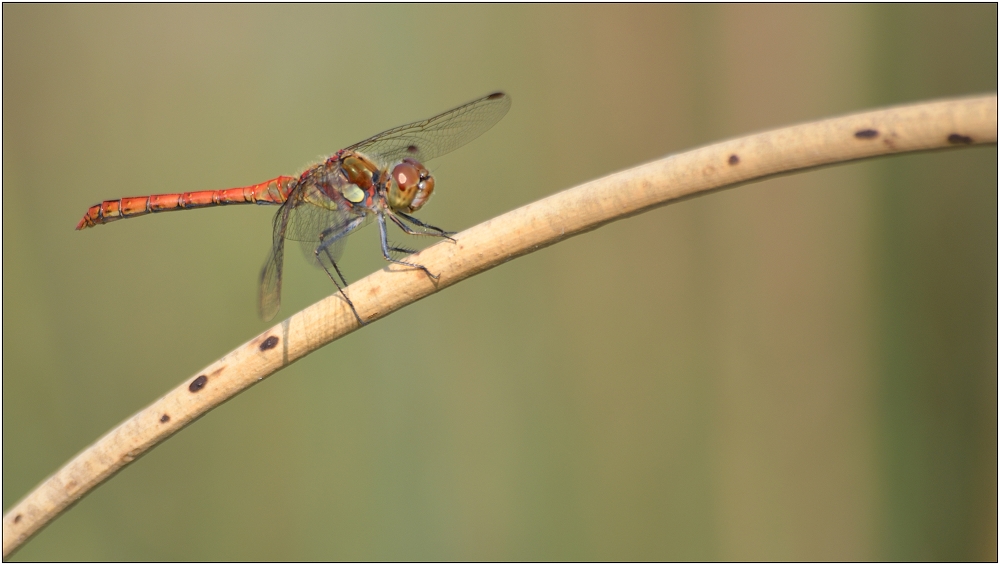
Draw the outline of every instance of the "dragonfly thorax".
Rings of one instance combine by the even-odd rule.
[[[394,167],[390,176],[387,198],[389,206],[396,211],[410,213],[417,211],[428,201],[434,189],[434,180],[430,173],[420,162],[407,158]]]
[[[339,165],[345,176],[348,182],[366,191],[371,191],[373,187],[373,178],[378,174],[378,166],[365,156],[355,152],[351,152],[339,158]]]

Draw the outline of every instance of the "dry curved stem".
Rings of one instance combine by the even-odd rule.
[[[455,236],[456,243],[444,242],[416,254],[413,260],[442,275],[435,282],[418,270],[383,269],[350,286],[348,292],[359,313],[370,322],[485,270],[570,237],[671,202],[779,174],[881,155],[997,143],[997,95],[991,95],[929,102],[877,110],[788,127],[729,140],[668,157],[569,189],[482,223]],[[344,300],[336,293],[294,315],[215,362],[109,432],[56,472],[5,514],[3,521],[3,558],[7,556],[66,509],[138,457],[223,402],[311,352],[359,328],[358,322]]]

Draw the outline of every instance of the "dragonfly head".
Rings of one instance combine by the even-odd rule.
[[[419,210],[429,199],[434,189],[434,180],[429,171],[420,163],[412,159],[407,158],[393,168],[389,181],[388,202],[393,210],[409,213]]]

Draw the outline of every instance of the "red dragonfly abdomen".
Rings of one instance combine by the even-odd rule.
[[[114,200],[108,200],[91,207],[77,225],[78,230],[123,219],[159,212],[234,204],[280,204],[285,201],[297,181],[296,177],[281,176],[255,185],[221,190],[212,190],[133,197],[127,197]]]

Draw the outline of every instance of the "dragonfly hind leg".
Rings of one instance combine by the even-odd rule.
[[[341,295],[350,307],[361,326],[367,325],[357,311],[353,303],[347,295],[344,289],[348,285],[341,271],[331,250],[331,246],[348,235],[361,225],[364,218],[360,217],[352,220],[340,228],[334,233],[332,229],[325,230],[320,236],[321,243],[314,250],[315,258],[334,283]],[[339,282],[327,266],[327,262],[331,265],[339,278]]]
[[[344,289],[347,285],[346,280],[342,274],[336,262],[330,253],[328,247],[320,247],[316,249],[315,253],[318,261],[323,267],[325,271],[337,287],[339,292],[351,309],[361,326],[367,325],[366,323],[360,316],[351,300],[345,293]],[[322,252],[328,259],[334,270],[340,279],[339,283],[327,267],[325,262],[319,257]]]

